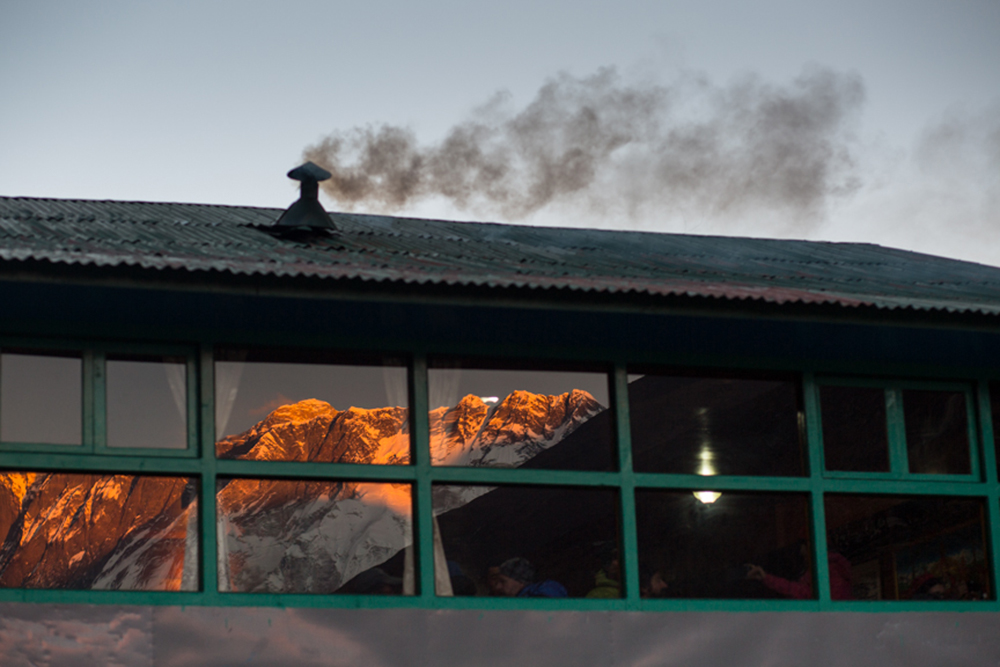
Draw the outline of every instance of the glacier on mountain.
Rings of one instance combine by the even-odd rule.
[[[101,588],[128,590],[193,590],[197,585],[198,506],[196,481],[180,477],[8,472],[0,474],[0,587]],[[264,592],[334,592],[360,573],[384,563],[412,543],[412,491],[409,484],[346,481],[220,478],[216,491],[219,583],[222,590]],[[434,466],[517,467],[566,438],[582,424],[605,409],[587,391],[575,390],[554,397],[517,390],[495,403],[470,394],[453,407],[438,407],[429,413],[431,457]],[[410,426],[408,410],[402,407],[337,410],[324,401],[309,399],[277,408],[247,431],[221,438],[216,444],[217,457],[230,459],[399,465],[410,463]],[[434,487],[434,513],[446,513],[491,490],[489,486]]]

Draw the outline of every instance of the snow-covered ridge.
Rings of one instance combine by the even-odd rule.
[[[195,483],[182,477],[48,473],[40,474],[4,473],[0,478],[0,586],[15,588],[75,588],[164,590],[194,589],[197,584],[195,551],[197,540],[193,518],[197,516]]]
[[[122,475],[0,473],[0,587],[189,590],[197,583],[197,492],[195,483],[184,478]],[[410,485],[317,480],[224,479],[217,491],[220,586],[227,590],[281,592],[333,592],[356,575],[385,562],[412,542]],[[604,408],[587,392],[575,390],[555,397],[517,391],[492,404],[470,394],[453,407],[440,407],[430,413],[432,460],[437,465],[516,467],[559,442]],[[338,410],[323,401],[310,399],[278,408],[246,432],[225,437],[215,444],[218,457],[255,460],[407,464],[410,456],[409,411],[401,407]],[[488,487],[450,487],[453,492],[435,500],[437,514],[451,510],[489,491]]]
[[[480,397],[469,394],[453,407],[441,406],[429,412],[432,463],[439,465],[494,467],[516,467],[561,440],[604,408],[586,391],[577,389],[555,396],[516,390],[500,401],[487,404]],[[239,434],[227,436],[216,443],[218,458],[261,460],[395,464],[409,464],[409,425],[407,408],[398,407],[363,409],[354,407],[340,411],[322,400],[308,399],[278,408],[251,429]]]
[[[216,442],[217,457],[227,459],[359,463],[405,464],[409,462],[409,425],[407,408],[389,407],[372,409],[352,408],[339,411],[328,403],[315,399],[308,399],[277,408],[263,420],[243,433],[227,436]]]
[[[233,480],[218,494],[220,513],[220,583],[227,590],[281,592],[297,591],[332,592],[363,571],[382,564],[412,542],[411,501],[408,484],[363,484],[347,482],[300,482],[261,480]],[[565,438],[581,424],[604,409],[588,392],[576,390],[554,397],[518,391],[489,406],[478,396],[466,396],[456,406],[439,408],[430,412],[432,460],[435,464],[516,467]],[[404,408],[350,409],[340,412],[325,402],[312,399],[280,408],[245,433],[227,437],[216,445],[220,456],[259,460],[338,461],[373,463],[407,463],[409,450],[408,414]],[[486,487],[447,487],[448,493],[435,495],[435,511],[439,514],[461,506],[490,490]]]
[[[588,392],[576,389],[557,396],[547,396],[524,391],[515,391],[499,402],[487,404],[478,396],[468,395],[452,408],[440,407],[430,412],[431,461],[436,465],[489,467],[517,467],[546,449],[559,442],[586,421],[605,409]]]

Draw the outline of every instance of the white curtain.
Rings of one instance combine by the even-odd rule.
[[[226,430],[239,389],[242,375],[244,370],[246,353],[242,352],[242,360],[219,362],[215,362],[216,414],[216,440],[220,439],[227,434]]]
[[[408,406],[407,370],[405,366],[389,365],[394,364],[395,360],[387,360],[385,366],[383,366],[383,377],[388,407],[404,406]]]
[[[429,371],[429,397],[429,408],[433,410],[443,406],[450,408],[456,405],[459,399],[459,389],[461,374],[461,368],[436,368]]]
[[[182,422],[186,423],[187,394],[186,367],[186,363],[167,362],[162,364],[165,372],[167,381],[179,415]]]
[[[432,517],[434,566],[435,576],[435,591],[437,596],[454,596],[453,588],[451,582],[441,535],[436,517]],[[415,581],[416,577],[413,552],[415,545],[412,544],[405,549],[404,559],[403,595],[416,595]]]
[[[196,498],[189,505],[187,509],[188,516],[185,540],[185,551],[181,587],[181,591],[198,591],[198,565],[199,561],[198,548],[198,536],[199,532],[198,519],[198,502]]]
[[[224,592],[230,591],[232,587],[230,576],[229,567],[228,535],[231,530],[227,515],[223,512],[219,512],[217,520],[217,567],[218,589]]]

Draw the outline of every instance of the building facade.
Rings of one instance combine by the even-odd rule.
[[[1000,658],[996,580],[1000,547],[1000,490],[994,430],[1000,396],[1000,269],[869,245],[524,227],[342,214],[293,214],[310,206],[307,191],[290,211],[184,204],[0,198],[0,603],[4,664],[120,661],[124,664],[511,664],[991,664]]]

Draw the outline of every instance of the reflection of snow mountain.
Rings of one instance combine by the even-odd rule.
[[[221,485],[218,493],[219,529],[219,580],[221,589],[246,592],[333,592],[359,573],[383,562],[405,547],[411,540],[410,495],[409,484],[379,484],[335,482],[235,479]]]
[[[197,484],[184,478],[125,475],[1,473],[0,482],[0,587],[190,590],[197,586]],[[362,571],[383,563],[411,543],[411,500],[409,484],[251,479],[229,479],[218,482],[220,588],[239,591],[331,592]],[[440,407],[430,413],[432,460],[439,465],[519,466],[558,443],[603,409],[587,392],[577,390],[555,397],[517,391],[492,406],[470,395],[451,408]],[[404,464],[410,462],[408,410],[400,407],[338,410],[321,401],[311,399],[278,408],[247,432],[222,438],[215,446],[219,458],[281,461]],[[447,487],[460,490],[447,498],[434,497],[437,514],[459,507],[485,491],[487,487]]]
[[[220,489],[220,581],[234,591],[332,592],[359,573],[383,563],[411,543],[410,490],[406,484],[277,481],[234,479]],[[577,390],[558,396],[545,396],[519,391],[490,407],[477,397],[469,395],[452,408],[438,408],[430,413],[432,461],[452,465],[517,466],[558,442],[603,408],[588,393]],[[226,437],[216,445],[220,458],[370,463],[408,463],[409,446],[407,411],[402,407],[337,411],[326,403],[313,399],[276,409],[265,420],[242,434]],[[488,489],[468,486],[445,499],[434,497],[438,513],[463,505]]]
[[[476,396],[468,395],[453,407],[440,406],[429,413],[432,462],[437,465],[492,467],[516,467],[558,442],[604,408],[586,391],[574,390],[558,396],[548,396],[522,391],[514,391],[502,401],[489,405]],[[241,434],[227,436],[216,443],[217,457],[227,459],[388,464],[409,464],[409,429],[407,409],[399,407],[369,409],[353,408],[341,411],[320,400],[308,399],[275,410],[259,423]]]
[[[262,421],[241,434],[227,436],[216,443],[217,457],[226,459],[359,463],[408,464],[410,443],[407,409],[399,407],[369,409],[351,408],[340,412],[322,400],[309,399],[277,408]]]
[[[195,590],[197,582],[196,484],[183,478],[120,475],[6,473],[0,475],[0,535],[4,536],[0,552],[0,586],[19,588],[79,588],[136,590]]]
[[[571,433],[584,422],[604,409],[587,391],[574,390],[558,396],[546,396],[517,390],[500,402],[489,405],[476,396],[468,395],[452,408],[440,407],[430,412],[432,462],[437,465],[489,467],[517,467],[558,442]]]
[[[477,396],[468,395],[452,408],[440,407],[430,412],[430,434],[432,462],[437,465],[485,467],[518,467],[559,442],[572,433],[583,423],[605,409],[587,392],[578,389],[558,396],[546,396],[517,390],[498,403],[488,404]],[[434,513],[439,515],[462,506],[493,489],[485,486],[449,486],[434,487]]]

